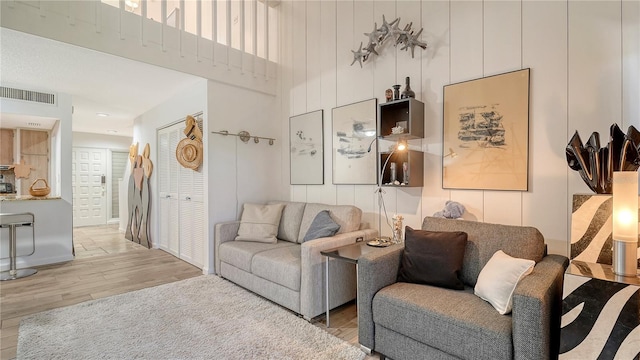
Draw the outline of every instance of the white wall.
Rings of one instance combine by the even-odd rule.
[[[60,199],[50,200],[30,200],[0,201],[0,213],[11,213],[32,212],[35,217],[34,229],[36,238],[35,245],[35,254],[28,256],[18,256],[16,267],[20,268],[72,260],[72,189],[71,185],[72,113],[71,96],[67,94],[57,93],[57,103],[54,105],[0,98],[0,107],[4,113],[9,113],[47,117],[59,119],[59,123],[54,132],[55,138],[52,142],[53,150],[57,153],[51,169],[54,174],[50,179],[60,179],[51,185],[52,189],[60,188]],[[27,231],[18,236],[18,248],[29,248],[31,243],[31,234]],[[8,257],[4,237],[8,235],[7,229],[2,229],[3,245],[2,258]],[[9,258],[0,260],[0,267],[4,270],[9,268]]]
[[[630,124],[640,128],[639,82],[640,56],[640,2],[629,1],[286,1],[282,2],[282,113],[283,163],[288,163],[288,117],[324,108],[325,144],[325,186],[290,186],[291,200],[355,204],[363,209],[366,219],[377,226],[377,202],[373,194],[374,186],[332,185],[331,108],[374,97],[384,102],[384,90],[395,84],[404,84],[404,78],[409,75],[417,99],[425,103],[425,137],[421,145],[425,153],[425,186],[421,189],[386,189],[385,201],[389,214],[400,213],[404,215],[406,225],[419,228],[422,218],[442,209],[446,200],[455,200],[465,205],[468,211],[467,217],[487,222],[536,226],[544,234],[552,252],[566,254],[570,228],[571,196],[575,193],[589,193],[578,174],[568,168],[563,150],[576,129],[585,141],[593,131],[599,132],[603,143],[608,138],[609,126],[616,121],[625,130]],[[529,191],[443,190],[441,186],[442,126],[442,89],[444,85],[520,69],[531,67],[529,135]],[[388,45],[361,68],[356,64],[351,67],[352,51],[367,40],[363,33],[370,32],[375,23],[381,24],[383,15],[390,21],[400,16],[402,25],[412,22],[415,29],[424,28],[422,39],[429,44],[427,51],[417,50],[413,60],[409,53]],[[288,166],[283,166],[283,178],[288,180]]]
[[[132,137],[128,136],[109,135],[89,133],[79,132],[73,132],[73,147],[85,147],[106,149],[115,150],[129,151],[129,147],[132,143]]]
[[[263,203],[269,200],[286,199],[286,189],[283,185],[281,155],[283,140],[280,136],[282,126],[279,114],[279,100],[274,96],[230,86],[210,81],[208,86],[209,118],[207,155],[209,167],[208,197],[209,207],[209,223],[210,245],[213,240],[213,229],[216,223],[238,219],[244,203]],[[253,138],[246,144],[235,136],[224,136],[210,132],[223,130],[236,134],[242,130],[248,131],[251,135],[276,139],[273,145],[269,145],[268,140],[261,140],[256,145]],[[209,258],[208,266],[213,272],[213,259]],[[207,254],[213,254],[213,247],[210,247]]]
[[[203,111],[205,119],[207,116],[207,99],[206,95],[207,87],[207,81],[203,79],[197,81],[192,85],[180,91],[177,95],[136,118],[134,122],[134,126],[133,143],[139,142],[139,154],[141,154],[146,144],[149,143],[151,151],[150,158],[154,165],[158,162],[157,130],[182,120],[188,115]],[[150,179],[151,200],[149,221],[151,221],[150,238],[154,247],[157,247],[157,236],[159,227],[158,220],[158,206],[159,202],[158,195],[157,167],[155,167]],[[120,228],[125,230],[127,221],[126,215],[120,219]],[[203,142],[206,147],[207,136],[203,133],[204,137]],[[206,168],[206,157],[202,167],[204,172]],[[128,184],[128,178],[124,180],[124,185]],[[126,186],[120,188],[127,192]]]
[[[237,220],[245,202],[262,203],[270,200],[286,198],[281,176],[282,170],[280,158],[282,146],[280,118],[278,114],[280,105],[276,97],[259,92],[248,90],[211,81],[201,80],[175,97],[137,118],[134,125],[133,142],[139,142],[141,149],[147,141],[151,147],[151,159],[155,164],[158,152],[156,138],[157,129],[176,122],[189,114],[204,111],[203,142],[205,150],[202,169],[205,175],[205,197],[207,202],[205,218],[208,219],[205,264],[203,272],[213,273],[213,228],[217,222]],[[158,228],[158,207],[152,204],[158,204],[157,184],[157,177],[152,175],[151,182],[152,200],[151,212],[152,242],[156,243]],[[253,139],[244,144],[237,136],[224,136],[210,133],[225,130],[235,135],[242,130],[248,131],[255,136],[276,138],[274,145],[269,145],[268,141],[262,140],[257,145]],[[121,221],[121,228],[126,227]]]

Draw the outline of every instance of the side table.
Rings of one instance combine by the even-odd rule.
[[[358,259],[364,254],[376,250],[376,247],[368,246],[364,240],[356,243],[321,251],[320,253],[327,257],[325,264],[325,275],[326,279],[325,281],[326,311],[326,327],[329,328],[330,307],[329,298],[329,285],[330,281],[329,274],[329,261],[332,257],[334,260],[343,261],[355,264],[356,268],[356,278],[357,276],[357,267]]]
[[[565,273],[563,293],[560,348],[559,360],[585,359],[637,359],[640,355],[640,277],[624,277],[613,274],[611,265],[584,262],[573,260]]]

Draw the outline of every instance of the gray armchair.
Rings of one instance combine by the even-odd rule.
[[[435,231],[465,231],[468,235],[462,270],[461,279],[465,286],[465,290],[453,290],[426,285],[396,282],[404,247],[397,245],[370,253],[359,259],[358,268],[359,343],[363,346],[393,360],[412,359],[548,359],[557,357],[558,350],[563,276],[569,260],[561,255],[547,255],[543,237],[536,228],[492,224],[426,217],[421,229]],[[481,270],[498,249],[512,256],[536,261],[533,272],[520,281],[514,292],[512,314],[500,315],[491,305],[474,294],[473,290]]]

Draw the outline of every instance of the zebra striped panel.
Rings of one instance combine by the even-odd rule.
[[[572,208],[571,232],[570,247],[569,252],[571,260],[575,260],[596,263],[612,265],[612,196],[603,194],[574,194]],[[637,254],[638,262],[637,267],[640,268],[640,240]]]
[[[599,264],[592,264],[580,262],[572,262],[571,272],[583,273],[579,275],[569,273],[565,274],[562,309],[560,352],[559,359],[563,360],[616,359],[640,360],[640,278],[629,280],[639,285],[595,278],[593,276],[611,277],[610,267],[605,268]]]

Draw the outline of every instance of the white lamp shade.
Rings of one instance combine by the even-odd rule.
[[[637,243],[638,239],[638,171],[620,171],[613,174],[613,232],[612,236],[614,240],[632,243]]]

